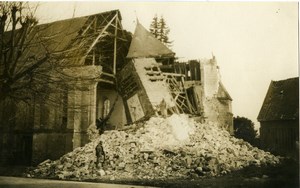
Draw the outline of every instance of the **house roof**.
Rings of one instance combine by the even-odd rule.
[[[93,42],[96,40],[98,35],[102,32],[105,34],[108,34],[104,32],[106,24],[117,14],[121,20],[120,12],[117,10],[110,11],[101,13],[87,16],[68,19],[34,26],[26,37],[25,48],[21,58],[19,59],[18,64],[22,66],[26,63],[27,67],[35,63],[37,59],[43,58],[48,52],[54,60],[66,60],[74,65],[82,59],[82,58],[88,51]],[[91,24],[97,18],[97,32],[93,33],[86,32],[88,28],[96,26]],[[10,35],[10,30],[4,34],[8,36]],[[21,29],[17,30],[17,32],[21,33]],[[4,37],[8,40],[10,37]],[[31,63],[30,59],[34,59]]]
[[[138,22],[132,39],[127,57],[128,58],[152,57],[157,57],[170,56],[172,57],[176,54],[173,52],[161,42],[157,39],[148,31]]]
[[[276,81],[271,81],[270,85],[261,109],[258,116],[258,121],[263,121],[286,120],[292,120],[299,119],[299,77],[295,77],[297,78],[292,78],[284,80]]]

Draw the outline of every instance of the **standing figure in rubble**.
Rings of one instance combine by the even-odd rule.
[[[96,147],[95,149],[96,151],[96,156],[97,160],[96,161],[96,165],[98,168],[102,168],[105,160],[105,153],[103,148],[102,141],[100,141]]]
[[[102,141],[100,141],[97,145],[95,149],[96,157],[96,167],[101,168],[102,168],[104,163],[105,157],[105,155],[104,150],[102,145]],[[109,119],[105,119],[99,118],[100,119],[96,119],[96,126],[99,132],[99,135],[102,135],[104,133],[105,129],[106,121]]]
[[[167,111],[167,104],[165,100],[163,98],[159,106],[160,108],[160,110],[162,117],[166,118],[168,114]]]

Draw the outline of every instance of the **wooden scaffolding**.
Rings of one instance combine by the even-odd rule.
[[[178,107],[179,112],[183,113],[194,114],[196,113],[196,111],[189,100],[187,92],[184,86],[184,79],[185,75],[181,74],[173,73],[163,73],[164,77],[165,75],[165,80],[169,87],[170,92],[176,103],[177,109]]]

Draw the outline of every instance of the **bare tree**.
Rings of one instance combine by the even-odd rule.
[[[73,24],[72,20],[65,22],[58,22],[55,24],[47,24],[37,25],[38,22],[34,15],[37,5],[32,6],[32,3],[20,2],[1,2],[0,5],[0,109],[1,124],[14,128],[16,115],[23,102],[28,105],[33,109],[36,103],[44,103],[59,106],[67,106],[66,96],[69,89],[76,87],[83,90],[86,88],[75,83],[78,79],[82,79],[78,73],[66,70],[72,66],[78,66],[78,62],[84,62],[85,58],[91,50],[90,44],[96,39],[94,31],[88,31],[92,24],[84,19],[80,25]],[[58,109],[66,111],[65,107]],[[4,110],[8,112],[5,116]]]
[[[32,8],[32,4],[24,2],[1,2],[0,7],[0,91],[0,102],[7,99],[15,101],[30,101],[34,97],[43,99],[48,96],[52,91],[57,92],[64,92],[70,85],[70,81],[78,80],[78,77],[67,74],[64,69],[84,61],[86,57],[90,56],[92,50],[93,44],[95,40],[108,35],[107,32],[102,31],[102,35],[98,38],[98,33],[89,30],[93,27],[90,21],[80,26],[73,26],[72,21],[60,24],[56,24],[57,28],[50,24],[37,25],[38,22],[34,15],[37,5]],[[74,63],[71,66],[70,62]],[[94,28],[96,31],[98,28]]]
[[[20,60],[26,47],[26,39],[28,35],[32,30],[33,26],[37,24],[37,20],[34,18],[33,13],[30,9],[28,3],[20,2],[1,2],[0,9],[0,37],[1,35],[0,44],[0,65],[1,69],[0,76],[0,102],[8,97],[16,98],[20,98],[20,95],[18,95],[18,91],[25,87],[30,81],[30,74],[49,58],[47,55],[45,57],[38,59],[30,66],[17,67]],[[28,59],[28,61],[32,61],[32,59]],[[26,65],[26,62],[22,63]]]

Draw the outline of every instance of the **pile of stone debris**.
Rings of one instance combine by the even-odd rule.
[[[30,177],[53,177],[63,179],[112,179],[110,180],[131,178],[138,179],[158,179],[185,178],[199,176],[218,176],[250,165],[254,165],[258,166],[279,163],[279,159],[269,153],[252,146],[242,140],[234,138],[230,134],[215,123],[199,123],[185,115],[179,115],[175,114],[167,118],[154,117],[134,130],[130,129],[122,131],[107,131],[102,135],[83,147],[77,148],[73,151],[63,156],[59,160],[53,161],[47,160],[37,166],[38,167],[27,175]],[[103,166],[99,168],[96,164],[96,159],[95,148],[101,140],[105,155],[105,160]]]

